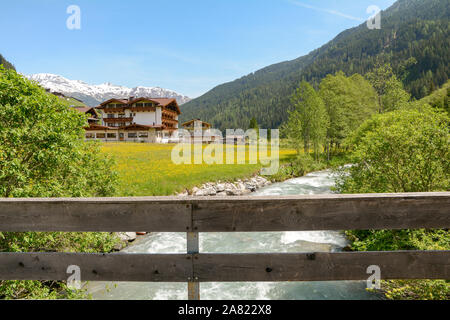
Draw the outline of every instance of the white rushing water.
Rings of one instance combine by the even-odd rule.
[[[271,232],[249,233],[201,233],[200,238],[200,251],[204,253],[229,253],[292,252],[321,252],[338,251],[348,243],[342,232],[334,231],[315,231],[311,232]],[[366,291],[366,284],[362,281],[338,281],[334,282],[295,282],[261,283],[201,283],[201,300],[218,299],[243,300],[294,299],[298,300],[307,299],[378,299],[379,296]],[[145,299],[158,300],[177,299],[181,300],[187,298],[187,283],[170,283],[94,282],[88,284],[88,290],[95,299]],[[324,194],[331,193],[331,188],[334,184],[333,175],[328,171],[321,171],[302,177],[271,185],[254,193],[253,196],[315,194]],[[142,238],[123,251],[131,253],[186,253],[186,233],[152,233]]]

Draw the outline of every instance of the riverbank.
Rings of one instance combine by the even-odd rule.
[[[251,195],[266,187],[270,186],[271,184],[284,182],[288,180],[305,177],[308,174],[338,167],[346,164],[347,158],[344,154],[336,155],[331,161],[324,160],[317,162],[313,160],[310,156],[300,155],[290,161],[288,161],[281,165],[279,170],[275,175],[263,177],[259,172],[250,177],[246,174],[233,180],[227,181],[218,180],[204,183],[190,188],[187,187],[181,192],[173,194],[179,197],[187,197],[200,196],[205,197],[214,196],[222,197]],[[136,232],[123,232],[115,234],[122,240],[114,248],[115,251],[120,251],[137,242],[143,235],[136,234]],[[314,191],[320,193],[327,190],[333,186],[327,184],[323,190],[319,187]],[[348,250],[348,245],[343,250]]]
[[[263,168],[262,163],[252,164],[248,161],[244,164],[227,165],[225,160],[223,164],[194,164],[194,158],[191,164],[175,164],[172,160],[172,153],[173,145],[146,144],[132,143],[108,143],[101,146],[102,152],[113,157],[117,161],[111,169],[117,172],[119,179],[118,187],[115,193],[116,197],[141,196],[169,196],[192,189],[206,183],[221,181],[233,181],[252,177]],[[295,150],[291,149],[279,148],[279,160],[281,165],[291,162],[296,156]],[[246,145],[246,160],[249,159],[249,149]]]
[[[335,156],[332,161],[326,161],[318,162],[314,161],[309,157],[303,155],[290,162],[281,165],[278,173],[272,176],[262,177],[259,173],[247,178],[239,178],[233,181],[223,181],[219,180],[214,182],[207,182],[191,188],[187,188],[182,192],[174,194],[175,196],[182,197],[188,197],[199,196],[203,197],[214,196],[218,197],[239,196],[250,195],[256,193],[261,189],[269,186],[275,183],[281,183],[292,179],[301,178],[311,173],[338,167],[346,164],[347,158],[343,155]],[[115,246],[114,251],[120,251],[126,248],[144,236],[140,235],[135,232],[124,232],[115,234],[121,239],[120,243]],[[327,190],[333,186],[327,184],[323,190],[319,187],[314,191],[320,193]],[[343,250],[348,250],[350,246],[346,246]]]
[[[188,189],[181,193],[176,195],[181,197],[194,196],[242,196],[254,192],[263,187],[270,185],[273,182],[263,177],[258,175],[252,176],[254,177],[243,179],[238,179],[233,182],[223,182],[221,181],[205,183],[199,187],[195,187],[191,189]]]
[[[328,169],[336,168],[346,164],[348,159],[344,154],[335,157],[330,161],[315,161],[309,156],[301,155],[290,161],[281,165],[278,171],[275,175],[267,176],[261,176],[259,172],[251,177],[244,177],[230,182],[224,181],[208,182],[198,186],[188,189],[176,194],[176,196],[184,197],[193,196],[241,196],[250,194],[273,183],[283,182],[288,180],[303,177],[312,172],[316,172]]]

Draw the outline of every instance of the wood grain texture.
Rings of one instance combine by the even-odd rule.
[[[188,282],[192,285],[196,282],[256,282],[368,280],[367,268],[372,265],[380,266],[382,279],[450,279],[450,251],[401,251],[397,252],[303,253],[262,254],[197,254],[193,255],[175,254],[88,254],[62,253],[0,253],[0,280],[66,280],[71,275],[67,273],[67,268],[72,265],[80,267],[82,281]]]
[[[231,232],[286,231],[334,230],[395,229],[432,228],[450,228],[450,193],[432,194],[358,195],[337,195],[264,198],[256,198],[213,201],[193,201],[193,226],[195,231],[202,232]]]
[[[304,253],[298,254],[294,253],[272,254],[204,254],[196,255],[194,261],[194,276],[198,278],[198,282],[267,282],[290,281],[326,281],[349,280],[367,280],[371,274],[366,273],[368,266],[375,265],[380,266],[382,279],[450,279],[450,251],[405,251],[401,252],[362,252],[340,253]]]
[[[186,282],[193,274],[191,256],[182,254],[89,254],[67,253],[0,253],[0,279],[5,280],[66,280],[71,275],[67,273],[67,268],[72,265],[78,266],[81,271],[81,281],[109,281],[154,282]]]
[[[0,200],[0,231],[76,231],[85,232],[92,231],[115,232],[144,231],[151,232],[172,232],[189,231],[192,225],[191,214],[191,205],[185,202],[175,202],[162,199],[146,200],[123,198],[125,199],[107,199],[103,200],[87,199],[46,199]]]
[[[444,193],[338,195],[291,196],[287,197],[235,197],[187,198],[165,197],[128,198],[56,199],[0,199],[0,231],[131,231],[166,232],[235,232],[332,230],[367,229],[450,228],[450,192]]]

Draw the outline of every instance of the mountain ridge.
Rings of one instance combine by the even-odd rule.
[[[15,69],[14,65],[5,58],[0,54],[0,65],[2,65],[7,69],[11,69],[15,70]]]
[[[127,98],[132,96],[137,97],[171,98],[175,98],[180,105],[190,101],[189,97],[180,94],[172,90],[160,88],[161,87],[149,87],[139,86],[132,88],[113,84],[108,82],[97,85],[92,85],[80,80],[71,80],[56,74],[46,73],[41,73],[25,76],[29,79],[37,82],[43,87],[50,90],[52,92],[58,92],[68,96],[76,98],[91,106],[96,106],[102,102],[114,98]]]
[[[205,94],[185,104],[181,119],[199,118],[222,130],[229,128],[246,128],[251,118],[256,117],[260,125],[267,128],[276,128],[287,119],[287,110],[290,96],[302,80],[310,81],[315,87],[328,74],[332,74],[342,70],[347,76],[356,73],[364,74],[374,67],[378,60],[391,63],[396,73],[403,81],[407,90],[417,99],[426,96],[431,88],[440,86],[448,80],[450,71],[450,58],[448,54],[450,45],[449,24],[450,1],[446,0],[399,0],[389,8],[381,12],[382,25],[380,30],[369,30],[365,23],[341,32],[332,40],[305,56],[271,65],[230,82],[217,86]],[[413,56],[418,63],[406,66],[405,62]]]

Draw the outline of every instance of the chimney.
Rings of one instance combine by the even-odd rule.
[[[130,98],[129,96],[129,101],[135,100],[133,99],[136,97],[132,96]]]

